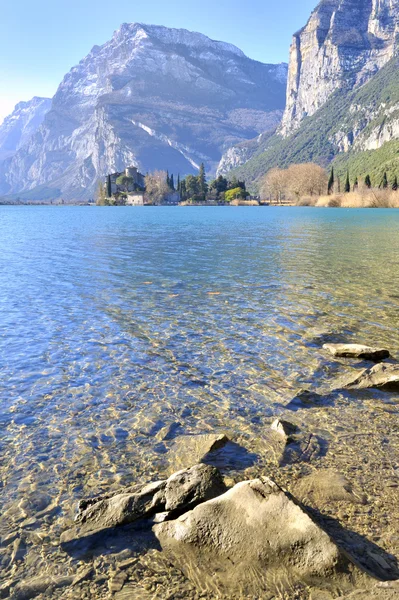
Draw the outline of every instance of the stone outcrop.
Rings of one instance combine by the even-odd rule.
[[[399,0],[322,0],[314,11],[305,27],[293,36],[290,54],[287,93],[287,103],[281,130],[284,135],[288,135],[299,126],[304,117],[314,114],[328,99],[334,91],[341,89],[348,90],[363,84],[394,56],[397,49],[397,35],[399,28]]]
[[[217,593],[222,590],[226,593],[259,594],[265,590],[269,591],[294,586],[299,583],[319,585],[322,580],[325,585],[342,575],[344,581],[352,568],[349,561],[330,538],[290,496],[267,477],[240,483],[220,497],[202,504],[175,520],[157,525],[153,529],[163,549],[177,566],[200,588]]]
[[[4,162],[0,169],[0,195],[15,193],[36,197],[30,191],[38,187],[37,196],[40,200],[46,187],[46,197],[61,197],[66,201],[93,197],[97,180],[109,173],[121,171],[128,165],[136,166],[143,173],[157,169],[166,169],[177,174],[197,173],[200,163],[204,162],[208,173],[214,173],[224,150],[233,144],[253,138],[267,129],[280,118],[285,105],[287,65],[270,65],[249,59],[236,47],[187,30],[134,23],[123,24],[110,41],[101,46],[95,46],[89,54],[64,77],[41,127],[14,156]]]
[[[359,358],[378,362],[390,357],[390,352],[386,349],[373,347],[357,344],[326,344],[322,347],[334,356],[339,357]]]
[[[358,389],[377,388],[386,390],[399,391],[399,364],[388,364],[382,363],[376,365],[370,369],[365,369],[359,372],[345,381],[341,387],[348,389]]]
[[[200,464],[186,470],[175,473],[169,479],[151,483],[144,486],[137,485],[119,492],[97,498],[81,501],[76,519],[76,527],[64,532],[61,537],[61,544],[67,544],[76,540],[90,536],[100,531],[132,523],[138,520],[159,513],[166,512],[172,515],[177,512],[189,510],[199,503],[215,497],[223,493],[226,489],[222,477],[216,468]]]

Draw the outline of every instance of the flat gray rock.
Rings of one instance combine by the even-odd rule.
[[[347,575],[356,569],[330,538],[291,497],[267,477],[240,483],[223,495],[200,505],[176,520],[156,525],[152,529],[172,562],[200,589],[214,592],[254,594],[258,597],[260,592],[279,589],[299,583],[324,585],[340,576],[340,585],[352,589]]]
[[[358,389],[377,388],[395,391],[399,391],[399,364],[379,364],[369,369],[364,369],[345,381],[341,387],[345,389]]]
[[[167,480],[156,482],[143,486],[134,486],[113,494],[93,499],[86,500],[79,502],[79,511],[75,520],[77,525],[73,528],[64,532],[61,536],[61,543],[66,544],[97,533],[101,531],[132,523],[142,518],[150,517],[156,513],[182,511],[191,509],[198,503],[208,500],[225,492],[226,488],[220,473],[216,468],[201,464],[174,474]]]
[[[222,476],[216,468],[208,465],[201,464],[193,467],[185,471],[178,472],[171,476],[167,481],[164,494],[164,501],[165,511],[171,512],[191,509],[199,503],[209,500],[224,493],[226,489]]]
[[[371,347],[358,344],[325,344],[322,348],[328,351],[334,356],[341,357],[357,358],[379,362],[390,357],[390,352],[386,349],[375,347]]]

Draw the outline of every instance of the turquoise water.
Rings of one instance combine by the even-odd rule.
[[[157,477],[167,472],[168,442],[161,437],[164,428],[174,423],[180,433],[228,432],[261,458],[264,433],[273,415],[284,414],[286,403],[303,387],[328,385],[332,377],[353,366],[331,360],[321,348],[324,341],[355,341],[386,345],[399,357],[399,211],[289,208],[110,208],[72,207],[0,207],[0,461],[2,488],[0,530],[3,535],[47,505],[57,507],[40,526],[55,533],[80,497],[143,478]],[[359,419],[352,404],[346,419]]]

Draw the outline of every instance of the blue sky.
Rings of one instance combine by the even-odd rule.
[[[318,0],[204,0],[200,1],[184,0],[111,0],[0,0],[0,123],[19,100],[27,100],[34,96],[52,96],[65,73],[88,53],[93,45],[105,43],[122,22],[140,22],[185,28],[201,32],[213,38],[233,43],[242,49],[249,57],[265,62],[280,62],[288,60],[288,52],[292,34],[305,23]]]

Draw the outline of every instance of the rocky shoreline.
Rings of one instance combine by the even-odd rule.
[[[240,480],[229,476],[229,460],[236,455],[251,455],[252,447],[245,448],[241,440],[231,440],[227,434],[180,435],[179,424],[159,433],[161,439],[171,441],[168,453],[171,474],[168,478],[148,483],[141,483],[80,501],[74,522],[65,521],[58,541],[53,543],[64,556],[72,559],[68,574],[64,569],[22,580],[11,576],[0,585],[0,597],[21,600],[32,598],[114,598],[118,600],[156,598],[230,598],[303,600],[360,599],[390,600],[399,596],[399,526],[397,508],[399,480],[385,477],[387,472],[398,470],[395,456],[388,462],[384,446],[372,447],[380,439],[372,434],[379,421],[366,423],[360,435],[360,444],[369,434],[370,462],[373,457],[380,465],[380,473],[375,473],[374,484],[379,490],[371,489],[372,482],[361,477],[355,459],[359,432],[348,433],[348,443],[353,453],[353,464],[341,462],[342,458],[326,448],[327,442],[313,426],[310,416],[306,422],[276,418],[271,421],[267,435],[269,442],[268,467],[261,470],[249,462]],[[337,359],[374,361],[378,364],[332,382],[331,390],[345,389],[354,394],[370,389],[399,391],[399,365],[391,360],[389,350],[356,345],[328,344],[323,348]],[[12,533],[2,538],[2,546],[13,565],[24,554],[24,543],[31,543],[35,536],[34,523],[28,524],[23,537]],[[292,410],[329,405],[323,394],[304,390],[292,400]],[[390,531],[389,539],[381,535],[381,527]],[[46,542],[37,535],[36,545]]]

